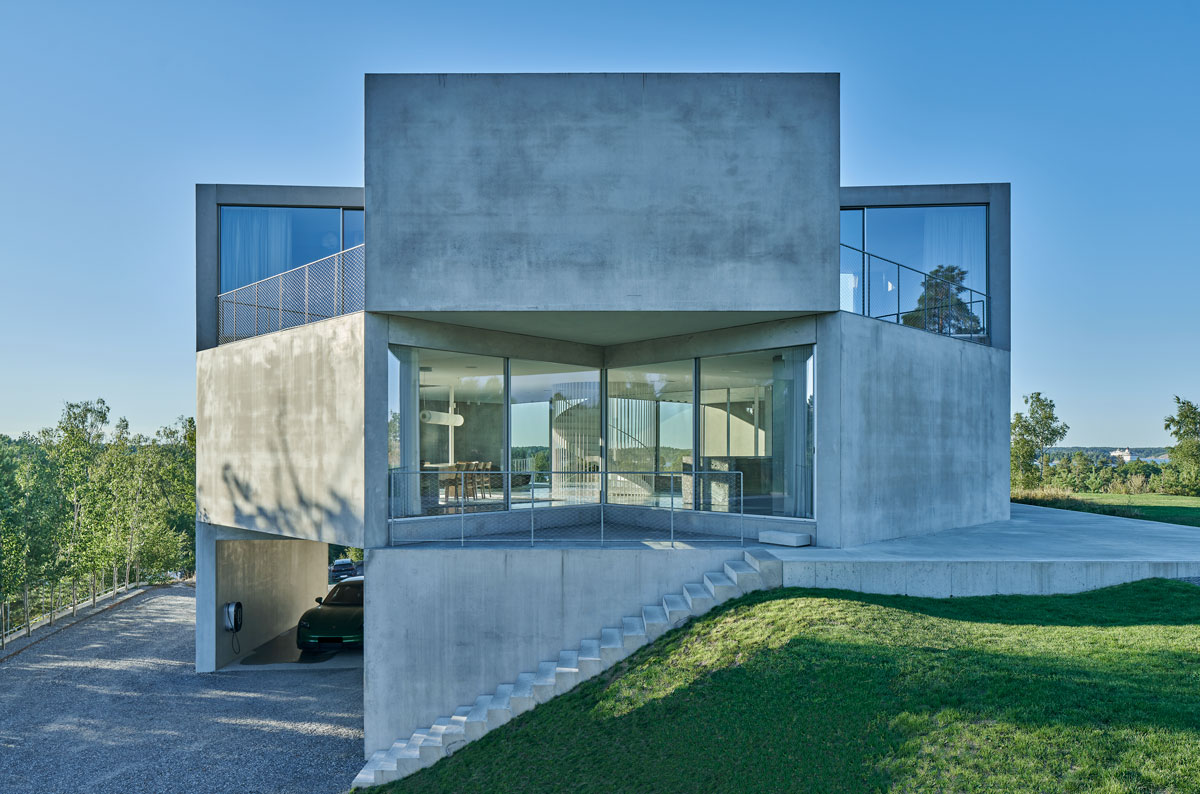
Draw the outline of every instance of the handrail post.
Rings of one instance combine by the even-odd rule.
[[[459,481],[457,488],[457,495],[459,504],[460,524],[460,546],[465,548],[465,510],[464,495],[465,477],[463,473],[458,473]]]
[[[306,325],[309,321],[309,269],[306,265],[304,272],[305,280],[304,314],[305,322]]]
[[[277,330],[282,330],[282,314],[283,310],[282,306],[283,302],[283,282],[282,275],[277,277],[279,285],[279,299],[277,305],[277,315],[278,317]]]
[[[744,546],[745,541],[744,522],[745,515],[744,510],[744,486],[743,482],[744,476],[740,470],[737,472],[738,476],[739,510],[740,514],[739,525],[740,523],[740,545]]]
[[[535,530],[534,517],[535,495],[536,487],[535,483],[536,477],[536,471],[531,471],[530,478],[530,544],[532,548],[535,544]]]
[[[603,548],[605,538],[605,529],[604,502],[603,489],[599,496],[600,520],[600,543]],[[603,480],[604,475],[602,472],[600,475]]]
[[[674,473],[669,474],[670,500],[670,534],[671,548],[675,549],[674,532],[674,516],[675,512],[674,507],[674,488],[675,480]]]

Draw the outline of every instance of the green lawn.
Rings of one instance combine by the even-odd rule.
[[[1013,501],[1027,504],[1092,512],[1200,527],[1200,497],[1174,496],[1155,494],[1143,494],[1135,495],[1095,493],[1045,494],[1035,491],[1026,491],[1013,494]]]
[[[670,633],[608,672],[516,719],[432,767],[381,789],[392,792],[990,792],[1198,792],[1200,783],[1200,587],[1174,581],[1152,580],[1072,596],[933,599],[865,595],[841,591],[786,589],[748,594]]]

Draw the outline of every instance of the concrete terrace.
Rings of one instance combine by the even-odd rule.
[[[848,548],[774,548],[771,553],[783,562],[784,586],[843,588],[868,592],[938,597],[1015,593],[1038,594],[1077,592],[1150,577],[1180,578],[1200,575],[1200,529],[1172,524],[1013,504],[1011,519],[942,531],[934,534],[876,542]]]

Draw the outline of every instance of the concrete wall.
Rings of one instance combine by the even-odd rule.
[[[576,648],[583,638],[598,638],[602,627],[619,626],[623,615],[640,615],[642,605],[658,603],[667,592],[681,592],[684,582],[698,581],[706,570],[719,570],[725,561],[742,558],[739,546],[696,550],[618,549],[467,549],[387,548],[368,550],[366,566],[365,681],[365,749],[367,755],[494,690],[500,683],[513,682],[519,672],[533,672],[538,661],[556,659],[560,650]]]
[[[367,328],[382,338],[387,324],[369,322],[365,313],[356,313],[224,345],[197,353],[197,508],[200,521],[279,535],[356,546],[364,546],[368,479],[365,428]],[[373,448],[372,470],[383,484],[372,480],[372,503],[384,504],[381,487],[386,488],[386,448]],[[386,410],[386,379],[372,378],[375,394],[372,405]],[[386,366],[386,350],[377,339],[371,370]],[[374,527],[382,539],[385,527]]]
[[[378,311],[503,310],[578,311],[835,310],[838,306],[837,253],[839,182],[839,80],[836,74],[590,74],[426,75],[367,75],[366,82],[365,142],[367,309]]]
[[[821,316],[817,329],[815,513],[818,545],[842,547],[1009,518],[1009,352],[844,312]]]
[[[196,189],[196,350],[202,350],[217,346],[218,332],[216,297],[220,292],[219,250],[220,246],[219,210],[221,205],[312,207],[364,207],[364,189],[356,187],[339,187],[197,184]]]
[[[313,598],[326,594],[328,575],[328,547],[326,543],[279,538],[232,528],[214,526],[197,522],[196,672],[212,672],[243,657],[260,645],[294,626],[302,613],[313,605]],[[239,600],[243,605],[243,627],[237,638],[241,651],[235,653],[232,635],[223,628],[223,604]]]

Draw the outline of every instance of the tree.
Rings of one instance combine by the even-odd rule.
[[[1044,482],[1046,473],[1047,459],[1046,450],[1063,439],[1069,430],[1069,426],[1059,420],[1055,413],[1055,405],[1053,401],[1043,396],[1041,392],[1035,392],[1023,398],[1028,413],[1023,414],[1019,412],[1014,415],[1011,426],[1012,443],[1015,448],[1019,443],[1024,450],[1033,449],[1034,459],[1040,462],[1039,482]]]
[[[961,296],[967,288],[962,284],[968,272],[961,267],[944,265],[934,268],[924,279],[923,291],[917,298],[917,308],[902,315],[901,322],[906,326],[920,328],[942,334],[964,334],[973,335],[982,333],[982,323],[973,306],[964,301]]]
[[[1176,445],[1168,449],[1172,463],[1185,466],[1189,465],[1200,466],[1200,408],[1195,403],[1175,395],[1176,414],[1164,417],[1164,428],[1176,439]]]

